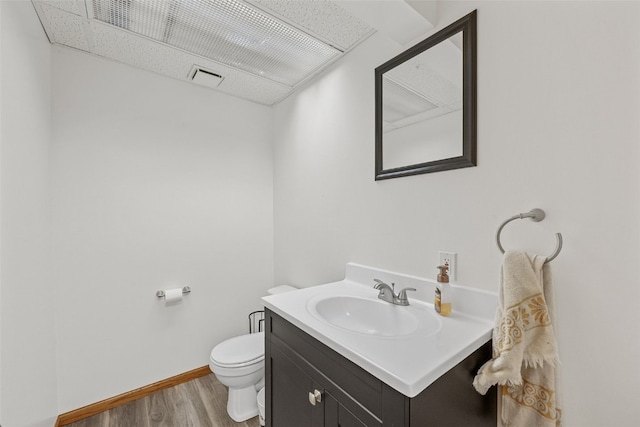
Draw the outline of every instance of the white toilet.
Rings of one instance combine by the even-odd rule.
[[[243,335],[229,339],[217,345],[211,352],[209,365],[211,370],[222,384],[228,387],[229,391],[228,395],[227,412],[234,421],[241,422],[258,415],[257,398],[257,389],[261,388],[264,380],[264,332]]]
[[[236,336],[224,341],[215,346],[211,352],[209,366],[211,370],[222,384],[228,387],[228,393],[227,412],[234,421],[241,422],[254,417],[259,414],[258,403],[258,391],[262,389],[264,385],[264,332]],[[286,285],[282,285],[269,289],[268,293],[273,294],[295,290],[296,288]]]

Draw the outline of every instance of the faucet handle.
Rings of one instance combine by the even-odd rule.
[[[399,292],[398,297],[397,297],[399,301],[406,302],[406,305],[408,305],[408,300],[406,292],[409,291],[416,291],[416,288],[404,288]]]
[[[374,288],[380,290],[381,290],[385,287],[390,287],[394,293],[395,289],[395,283],[391,283],[391,286],[390,286],[381,280],[379,279],[373,278],[374,282],[376,282],[376,285],[374,285]]]

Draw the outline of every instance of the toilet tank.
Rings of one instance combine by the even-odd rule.
[[[289,292],[297,289],[298,288],[288,285],[279,285],[268,289],[268,295],[273,295],[281,293]]]

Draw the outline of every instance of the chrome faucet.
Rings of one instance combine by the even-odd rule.
[[[393,282],[390,286],[382,281],[378,279],[374,279],[375,284],[374,287],[375,289],[379,290],[378,298],[388,302],[396,305],[407,306],[409,305],[409,301],[406,292],[409,291],[416,291],[416,288],[405,288],[400,291],[396,296],[395,291],[395,285]]]

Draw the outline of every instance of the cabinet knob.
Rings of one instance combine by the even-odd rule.
[[[309,402],[314,406],[318,403],[322,403],[322,394],[319,390],[315,389],[313,392],[309,392],[308,399],[309,397]]]

